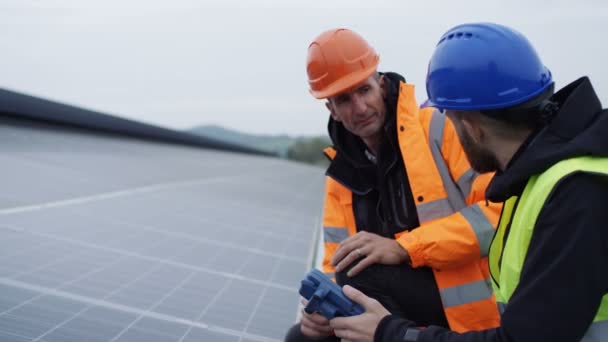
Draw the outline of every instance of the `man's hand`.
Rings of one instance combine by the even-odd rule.
[[[334,335],[333,329],[329,326],[329,322],[326,318],[319,314],[315,313],[310,314],[302,310],[302,314],[300,328],[303,335],[310,337],[325,337]],[[305,299],[302,299],[302,303],[305,307],[307,303]]]
[[[367,296],[360,291],[348,285],[344,285],[343,291],[347,297],[364,307],[365,311],[363,314],[349,317],[336,317],[330,321],[330,327],[334,329],[335,334],[345,342],[373,342],[375,332],[380,321],[386,316],[390,314],[378,301]]]
[[[344,240],[334,254],[331,263],[335,268],[336,272],[343,270],[350,264],[363,256],[366,256],[346,274],[350,277],[354,276],[367,267],[375,263],[390,265],[401,264],[409,261],[409,254],[396,240],[385,238],[375,234],[367,232],[358,232],[358,233]]]

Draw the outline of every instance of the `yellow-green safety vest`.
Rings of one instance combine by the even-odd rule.
[[[557,163],[541,174],[531,177],[520,197],[514,196],[510,198],[505,202],[497,231],[490,248],[489,261],[493,288],[501,313],[503,312],[520,280],[521,273],[527,252],[533,233],[536,221],[548,197],[561,179],[574,172],[584,172],[608,176],[608,158],[602,158],[586,156],[568,159]],[[608,335],[608,293],[602,297],[602,301],[593,321],[582,340],[586,342],[605,341]],[[505,242],[505,233],[510,225],[508,236]]]

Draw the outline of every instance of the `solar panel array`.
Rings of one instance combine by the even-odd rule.
[[[0,120],[0,342],[43,341],[50,342],[97,341],[280,341],[297,315],[299,281],[308,269],[320,220],[322,201],[323,170],[282,160],[158,143],[5,118]]]

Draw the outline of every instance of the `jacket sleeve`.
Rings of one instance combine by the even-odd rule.
[[[487,202],[485,198],[485,192],[493,174],[478,174],[471,167],[464,152],[450,120],[445,118],[442,138],[441,153],[444,162],[450,174],[453,188],[452,195],[461,203],[462,209],[441,218],[422,223],[419,227],[406,234],[401,235],[397,240],[403,248],[407,250],[413,267],[427,266],[437,269],[456,268],[488,255],[489,246],[495,231],[502,205]]]
[[[447,342],[580,341],[593,321],[603,296],[608,293],[608,232],[605,224],[608,220],[608,212],[605,207],[608,202],[608,180],[587,174],[576,174],[563,180],[553,192],[538,217],[519,282],[502,316],[501,327],[482,331],[473,331],[461,334],[434,326],[421,330],[415,342],[440,341]],[[402,342],[407,330],[415,326],[413,322],[394,316],[388,316],[376,327],[375,342]]]
[[[349,208],[349,203],[339,195],[342,186],[333,179],[326,177],[324,210],[323,215],[323,238],[324,252],[322,264],[322,271],[327,274],[329,278],[335,279],[335,267],[329,264],[340,243],[349,236],[349,225],[346,218],[348,216],[343,212]],[[350,207],[352,211],[352,200],[351,198]]]

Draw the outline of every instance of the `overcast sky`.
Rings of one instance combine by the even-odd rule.
[[[321,31],[336,27],[351,28],[363,35],[381,54],[380,71],[398,71],[417,86],[417,99],[425,100],[424,79],[428,60],[441,34],[454,25],[474,21],[492,21],[512,26],[527,35],[552,73],[559,88],[583,75],[590,76],[604,104],[608,104],[608,43],[608,2],[601,0],[497,0],[442,1],[424,0],[219,0],[215,1],[189,0],[0,0],[0,87],[18,91],[167,127],[181,129],[203,124],[216,124],[246,132],[300,135],[324,134],[328,116],[322,102],[314,100],[308,93],[305,65],[307,46]]]

